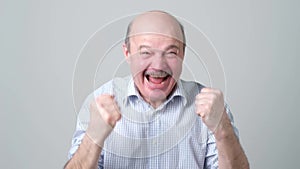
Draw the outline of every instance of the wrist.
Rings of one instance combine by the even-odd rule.
[[[102,148],[104,146],[104,142],[106,137],[105,136],[104,137],[102,133],[98,131],[98,132],[94,129],[90,127],[88,127],[87,131],[86,129],[85,137],[87,137],[89,143]]]
[[[213,133],[217,141],[220,141],[226,139],[231,139],[235,136],[234,132],[230,119],[229,119],[226,111],[225,108],[224,109],[220,122],[217,126]]]
[[[96,168],[98,160],[102,150],[102,148],[96,144],[94,142],[88,135],[85,135],[78,149],[74,155],[70,160],[65,166],[64,168],[66,169],[77,168]]]

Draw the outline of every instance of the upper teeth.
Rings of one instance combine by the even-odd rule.
[[[156,71],[154,72],[146,72],[145,74],[155,78],[163,78],[169,75],[168,74],[168,73],[164,71]]]

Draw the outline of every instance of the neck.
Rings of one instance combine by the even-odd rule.
[[[156,109],[162,104],[164,104],[162,103],[166,100],[160,100],[162,101],[155,100],[157,101],[147,101],[152,107]]]

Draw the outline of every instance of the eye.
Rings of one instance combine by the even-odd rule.
[[[178,53],[178,51],[176,50],[171,50],[167,52],[166,55],[168,57],[177,57]]]
[[[150,55],[150,52],[148,51],[141,51],[140,54],[143,55]]]
[[[145,57],[149,57],[154,53],[150,51],[152,50],[147,49],[141,49],[140,52],[140,56]]]

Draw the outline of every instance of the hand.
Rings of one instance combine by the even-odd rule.
[[[223,112],[225,111],[224,104],[224,100],[222,92],[220,90],[209,88],[203,88],[199,94],[196,97],[195,103],[196,107],[196,112],[202,119],[202,120],[210,130],[214,133],[217,129],[222,118]]]
[[[90,107],[90,120],[88,128],[86,133],[87,133],[90,138],[98,145],[102,147],[105,140],[111,132],[115,126],[117,122],[121,117],[120,111],[118,106],[114,99],[114,96],[108,95],[100,95],[91,102]]]

